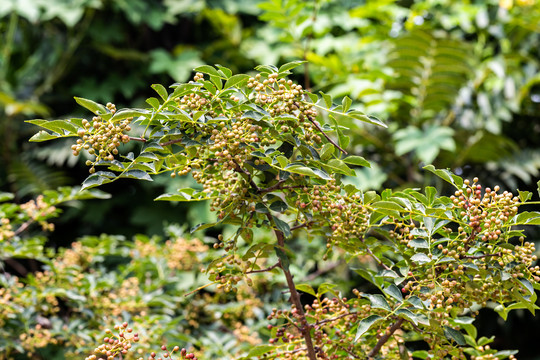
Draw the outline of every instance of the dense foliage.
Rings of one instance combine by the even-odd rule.
[[[537,225],[536,203],[522,207],[536,190],[540,164],[538,153],[539,5],[531,1],[491,1],[458,4],[444,0],[411,2],[257,1],[84,1],[70,2],[29,0],[0,3],[0,134],[2,138],[0,177],[2,222],[0,246],[2,316],[0,359],[85,357],[107,337],[109,345],[129,347],[136,331],[141,340],[124,357],[166,353],[159,348],[164,342],[179,357],[238,358],[250,355],[301,356],[307,334],[320,352],[344,358],[369,354],[439,358],[447,351],[458,357],[464,352],[479,359],[496,357],[489,343],[503,338],[484,338],[483,318],[471,325],[481,307],[495,309],[516,332],[515,318],[535,309],[537,273],[534,244],[539,230],[521,225]],[[57,138],[54,142],[27,143],[36,127],[22,121],[37,116],[62,120],[32,120],[47,130],[33,137],[38,141]],[[303,321],[287,302],[298,291],[302,305],[295,304],[313,328],[298,326]],[[84,193],[58,186],[81,183],[87,175],[86,162],[92,173],[83,183]],[[179,81],[169,89],[154,84],[152,95],[147,84],[172,80]],[[73,94],[79,104],[94,112],[94,120],[73,105]],[[276,64],[295,61],[282,67],[264,66],[251,70],[257,63]],[[124,335],[114,342],[105,328]],[[90,189],[98,184],[114,196]],[[124,103],[134,104],[134,109],[121,109]]]
[[[158,201],[210,201],[210,210],[217,213],[217,222],[197,225],[192,232],[221,224],[233,225],[236,230],[226,238],[220,234],[212,246],[223,251],[202,270],[218,291],[237,293],[240,282],[253,287],[252,275],[280,269],[289,292],[291,307],[273,309],[269,316],[270,344],[252,348],[245,357],[307,359],[372,358],[398,359],[414,357],[465,359],[465,352],[477,359],[513,357],[513,352],[498,352],[479,346],[472,323],[477,310],[493,301],[504,318],[511,309],[525,308],[534,313],[536,298],[534,288],[540,279],[534,244],[524,241],[523,231],[515,226],[540,224],[540,212],[517,212],[533,195],[522,191],[516,196],[499,188],[483,188],[476,179],[464,180],[446,170],[437,170],[431,165],[424,168],[454,185],[456,192],[450,197],[439,197],[434,189],[373,192],[364,192],[343,180],[355,174],[351,166],[370,166],[363,157],[347,154],[348,129],[340,125],[342,117],[385,127],[379,119],[350,108],[352,101],[346,96],[338,106],[327,93],[320,99],[285,77],[302,62],[292,62],[279,67],[259,66],[255,75],[234,74],[223,66],[199,66],[192,82],[173,85],[171,94],[162,85],[152,85],[158,96],[147,99],[148,109],[118,109],[111,102],[105,106],[87,99],[77,98],[77,102],[94,113],[93,119],[35,120],[29,121],[45,129],[31,138],[32,142],[67,137],[79,137],[71,148],[75,157],[85,150],[93,156],[87,162],[91,174],[83,183],[83,189],[89,189],[122,178],[152,180],[151,176],[166,172],[173,177],[191,174],[197,185],[160,195]],[[306,251],[303,242],[321,238],[327,246],[322,259],[342,257],[349,263],[358,262],[354,270],[378,291],[363,292],[353,288],[351,298],[341,295],[337,284],[325,283],[315,288],[308,284],[296,284],[290,267],[294,257],[289,241],[296,239],[296,252]],[[125,325],[118,327],[120,344],[108,338],[96,351],[112,359],[118,354],[128,354],[132,343],[126,343]],[[425,340],[430,350],[409,352],[405,343],[415,339]],[[127,142],[141,142],[140,150],[123,155],[117,148]],[[256,239],[254,229],[273,232],[273,238]],[[299,291],[314,296],[313,302],[302,302]]]

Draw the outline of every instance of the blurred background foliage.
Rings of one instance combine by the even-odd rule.
[[[431,185],[437,180],[422,172],[422,165],[432,163],[439,168],[450,168],[459,175],[480,177],[486,186],[500,184],[502,188],[534,191],[540,172],[540,4],[533,0],[454,1],[450,0],[367,0],[363,1],[297,0],[0,0],[0,190],[12,193],[20,203],[44,191],[66,185],[79,185],[87,175],[83,157],[75,158],[66,143],[27,143],[36,129],[23,120],[88,116],[73,100],[74,95],[102,102],[113,102],[120,106],[141,106],[152,91],[149,84],[188,81],[192,68],[202,64],[221,64],[237,72],[248,72],[258,64],[277,64],[300,59],[309,61],[295,72],[295,79],[313,91],[322,91],[338,97],[349,95],[357,108],[385,120],[389,130],[349,123],[352,139],[348,150],[372,161],[372,167],[357,170],[358,177],[350,179],[366,190]],[[140,233],[167,237],[166,225],[177,223],[189,226],[208,221],[211,216],[205,203],[188,208],[152,201],[163,189],[189,186],[189,179],[158,178],[152,183],[117,182],[103,189],[115,194],[110,200],[90,200],[70,204],[56,223],[57,231],[49,235],[47,244],[51,249],[69,245],[79,237],[121,233],[127,240]],[[506,347],[528,349],[525,335]],[[520,323],[519,313],[507,325],[506,330]],[[325,269],[325,264],[310,264],[309,270]],[[336,264],[333,277],[345,279]],[[102,240],[106,244],[121,241],[113,237]],[[180,286],[173,280],[162,287]],[[81,244],[91,243],[93,238],[87,237]],[[122,239],[121,246],[134,247]],[[434,183],[444,193],[444,184]]]

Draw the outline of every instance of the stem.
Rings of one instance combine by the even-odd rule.
[[[343,149],[333,140],[325,133],[316,121],[309,116],[308,115],[308,120],[323,134],[328,141],[338,149],[345,154],[349,154],[347,152]]]
[[[369,352],[368,357],[370,359],[377,355],[380,350],[384,344],[388,341],[395,331],[399,329],[404,321],[404,319],[403,318],[399,318],[392,326],[379,340],[373,349]]]
[[[270,271],[277,267],[280,267],[280,262],[277,263],[271,266],[264,269],[255,270],[251,270],[244,273],[246,274],[257,273],[260,273]]]
[[[281,268],[286,278],[291,297],[291,301],[295,306],[300,317],[301,326],[300,329],[303,335],[306,345],[309,360],[317,360],[317,358],[313,344],[310,331],[310,327],[307,321],[302,304],[300,300],[300,296],[297,291],[295,285],[291,272],[281,264],[281,258],[279,262]],[[279,229],[273,228],[276,237],[278,246],[285,248],[285,236]],[[266,214],[269,221],[273,223],[271,214]]]
[[[480,259],[488,257],[492,257],[501,256],[501,253],[496,253],[494,254],[489,254],[473,256],[474,255],[466,255],[461,258],[468,259]]]

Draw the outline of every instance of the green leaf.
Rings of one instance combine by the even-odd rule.
[[[322,148],[320,152],[320,157],[322,161],[325,161],[331,158],[334,153],[335,149],[334,145],[330,143],[325,143]]]
[[[14,194],[6,192],[0,192],[0,202],[3,202],[12,200],[14,198]]]
[[[392,284],[390,284],[390,285],[384,288],[383,287],[383,292],[396,300],[400,303],[403,302],[403,298],[402,293],[396,285]]]
[[[391,308],[388,303],[386,299],[383,295],[377,294],[362,294],[362,296],[368,298],[370,302],[372,307],[375,308],[382,309],[387,311],[391,311]]]
[[[426,254],[422,253],[415,253],[411,258],[412,261],[421,265],[427,263],[429,263],[431,260]]]
[[[540,179],[537,183],[537,188],[538,194],[540,197]]]
[[[354,342],[357,342],[363,334],[367,332],[378,320],[382,319],[382,317],[378,315],[370,315],[370,316],[366,318],[361,320],[358,325],[357,332],[355,337]]]
[[[342,110],[345,114],[348,111],[352,103],[352,100],[347,96],[345,96],[342,101]]]
[[[163,85],[159,84],[152,84],[151,86],[165,102],[168,98],[168,93],[166,89]]]
[[[115,173],[107,172],[100,171],[93,174],[86,178],[82,184],[81,190],[84,190],[99,186],[108,183],[112,181],[111,179],[115,177]]]
[[[230,78],[232,75],[232,71],[230,69],[218,64],[215,64],[216,67],[228,78]]]
[[[307,61],[302,61],[298,60],[300,61],[295,61],[284,64],[280,67],[278,71],[279,73],[283,73],[288,71],[296,67],[301,65]]]
[[[308,284],[299,284],[295,286],[297,290],[300,291],[304,292],[316,297],[317,296],[316,293],[312,287]]]
[[[53,135],[43,130],[40,131],[32,136],[29,140],[31,142],[39,142],[46,141],[59,138],[59,137],[63,137],[60,135]],[[75,135],[69,135],[72,136],[77,136]]]
[[[366,160],[363,157],[354,155],[352,155],[345,157],[343,160],[345,163],[354,165],[361,166],[370,167],[370,163]]]
[[[513,225],[540,225],[540,212],[532,212],[524,211],[515,216],[511,221],[512,226]]]
[[[291,231],[289,225],[285,222],[275,216],[272,215],[273,220],[278,230],[282,232],[285,237],[288,238],[291,236]]]
[[[326,108],[328,108],[328,109],[332,108],[333,103],[332,101],[332,97],[330,95],[326,94],[325,93],[321,91],[320,93],[325,104]]]
[[[437,169],[432,165],[427,165],[422,168],[424,169],[431,172],[437,176],[453,185],[458,188],[461,188],[463,184],[463,179],[460,177],[454,174],[450,171],[447,169]]]
[[[529,293],[530,294],[532,295],[534,292],[534,288],[530,281],[527,280],[527,279],[521,278],[523,279],[519,279],[519,280],[521,283]]]
[[[288,204],[281,200],[276,200],[269,205],[269,209],[276,212],[280,212],[281,213],[285,211],[289,208]]]
[[[118,176],[121,178],[130,178],[140,180],[153,181],[153,180],[145,171],[139,170],[129,170]]]
[[[243,86],[247,81],[249,79],[249,75],[245,74],[237,74],[232,76],[225,82],[224,89],[230,88],[231,87],[235,87],[239,88]]]
[[[289,259],[284,250],[276,246],[274,247],[276,255],[280,260],[282,268],[287,271],[289,270],[290,263]]]
[[[326,169],[330,169],[329,173],[334,172],[340,173],[345,175],[354,176],[355,174],[354,170],[353,170],[346,165],[342,160],[336,159],[330,159],[327,163],[323,163],[322,166]]]
[[[247,358],[258,357],[263,355],[275,349],[275,346],[271,345],[257,345],[259,346],[252,347],[247,356]]]
[[[158,99],[154,97],[149,97],[151,98],[146,99],[146,102],[156,110],[158,110],[161,104],[159,100]]]
[[[92,112],[97,115],[103,115],[108,113],[109,112],[107,108],[101,104],[100,104],[88,99],[78,97],[74,97],[75,101],[80,105],[84,107]]]
[[[465,346],[466,345],[466,341],[462,333],[459,331],[447,326],[444,326],[444,333],[447,338],[454,341],[459,345],[461,346]]]
[[[379,126],[386,128],[388,127],[386,124],[376,117],[371,115],[367,115],[359,111],[355,110],[350,110],[346,115],[354,119],[371,124]]]
[[[199,72],[217,77],[221,79],[227,80],[227,78],[223,72],[220,72],[213,67],[209,65],[203,65],[194,69],[194,71]]]

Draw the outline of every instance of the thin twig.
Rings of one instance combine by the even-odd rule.
[[[255,270],[251,270],[244,273],[246,274],[257,273],[267,272],[273,270],[275,268],[280,267],[280,263],[279,262],[271,266],[264,269]]]
[[[309,116],[307,116],[308,120],[323,134],[328,141],[343,153],[348,155],[347,151],[346,151],[342,148],[333,140],[325,133],[316,121]]]
[[[379,340],[373,349],[369,352],[368,357],[370,359],[371,359],[376,355],[377,355],[380,350],[384,344],[388,341],[395,331],[399,329],[404,321],[404,318],[399,318],[392,326]]]
[[[137,137],[131,137],[130,135],[129,140],[132,141],[137,141],[142,142],[144,143],[148,141],[148,140],[143,138]]]
[[[184,138],[179,138],[181,139],[176,139],[172,140],[162,143],[160,143],[160,146],[166,146],[178,143],[184,140],[182,139]]]

